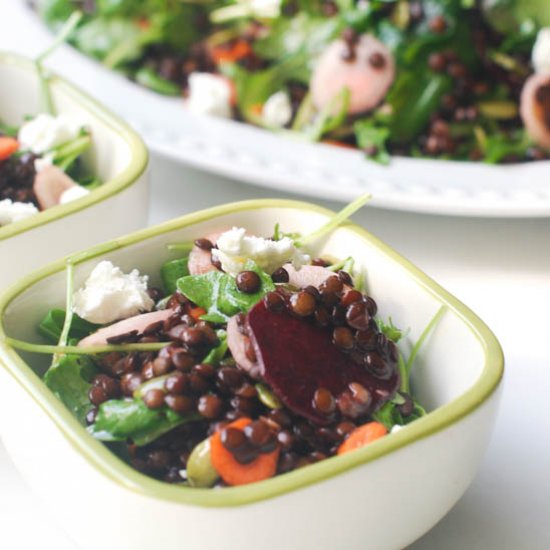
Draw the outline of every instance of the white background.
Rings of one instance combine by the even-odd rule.
[[[550,301],[550,220],[485,220],[398,213],[370,208],[353,218],[402,253],[468,305],[488,323],[502,343],[506,358],[506,376],[501,411],[489,450],[476,479],[461,501],[434,529],[409,548],[416,550],[544,550],[550,548],[550,389],[549,315]],[[215,178],[158,158],[152,158],[152,197],[149,223],[153,224],[201,208],[240,199],[290,196],[225,179]],[[49,518],[47,507],[36,499],[25,485],[0,443],[0,549],[13,550],[38,547],[44,550],[76,550],[75,546]],[[0,29],[6,22],[8,0],[0,0]],[[27,38],[21,31],[21,45],[9,44],[12,49],[21,51]],[[36,461],[49,450],[36,448]],[[0,31],[0,49],[7,48]],[[336,210],[340,204],[321,202]],[[97,528],[90,517],[90,528]]]
[[[354,219],[390,244],[440,282],[481,316],[496,333],[504,347],[507,365],[502,405],[495,433],[479,474],[464,497],[442,522],[410,548],[416,550],[547,550],[550,546],[550,356],[548,349],[549,322],[546,310],[550,304],[550,220],[484,220],[447,218],[365,209]],[[233,200],[286,196],[232,181],[214,178],[159,159],[152,159],[153,183],[150,223],[156,223],[197,209]],[[0,549],[25,549],[37,546],[44,550],[77,550],[70,540],[49,520],[46,506],[34,499],[0,445]],[[36,449],[36,461],[48,450]],[[324,202],[333,209],[340,205]]]

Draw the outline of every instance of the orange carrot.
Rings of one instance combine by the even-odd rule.
[[[256,103],[251,105],[250,104],[249,110],[252,115],[259,116],[262,114],[263,106],[264,105],[260,103]]]
[[[232,486],[248,484],[270,478],[275,474],[279,455],[279,448],[270,453],[261,453],[255,460],[249,464],[242,464],[238,462],[230,451],[226,449],[222,443],[220,433],[216,432],[211,438],[210,444],[211,460],[213,466],[225,483]],[[242,429],[253,421],[249,418],[241,418],[228,425],[232,428]]]
[[[189,314],[195,321],[199,321],[201,316],[206,314],[207,312],[206,310],[200,307],[194,307],[196,308],[192,308],[189,310]]]
[[[348,437],[339,447],[337,453],[339,455],[358,449],[386,435],[387,431],[383,424],[376,422],[371,422],[360,426],[353,430]]]
[[[246,40],[240,39],[230,45],[212,47],[211,52],[211,56],[217,64],[225,62],[234,62],[246,57],[252,53],[252,49],[249,43]]]
[[[19,142],[15,138],[7,136],[0,136],[0,161],[6,160],[14,153],[18,150],[19,146]]]

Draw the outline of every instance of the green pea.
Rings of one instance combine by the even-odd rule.
[[[165,95],[176,96],[181,95],[181,90],[178,85],[168,80],[163,78],[150,69],[146,68],[140,68],[135,74],[135,80],[140,84],[158,93]]]
[[[214,469],[211,460],[210,437],[195,446],[187,462],[187,476],[189,484],[193,487],[209,487],[213,486],[219,476],[218,472]]]
[[[258,397],[263,404],[272,409],[278,409],[282,407],[282,404],[276,395],[266,386],[263,384],[259,383],[255,386],[258,393]]]

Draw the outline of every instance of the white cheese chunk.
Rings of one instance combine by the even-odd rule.
[[[94,323],[104,324],[131,317],[141,312],[153,310],[154,302],[147,293],[148,276],[140,276],[139,271],[135,269],[128,274],[123,273],[119,267],[115,266],[109,261],[101,261],[93,270],[82,288],[77,291],[73,297],[74,302],[73,311],[82,318]]]
[[[262,120],[267,126],[281,128],[285,126],[292,119],[292,107],[289,95],[284,91],[279,91],[269,97],[263,106],[262,111]]]
[[[28,149],[37,154],[41,154],[52,149],[52,148],[74,139],[79,135],[82,125],[72,118],[63,114],[56,116],[44,113],[37,116],[21,126],[18,135],[18,139],[22,149]]]
[[[536,72],[550,72],[550,27],[546,27],[539,30],[532,52],[532,62]]]
[[[247,236],[244,228],[233,227],[232,229],[221,234],[217,240],[217,248],[212,250],[212,257],[220,262],[223,270],[228,273],[236,275],[243,270],[247,261],[252,260],[266,273],[270,274],[283,265],[290,262],[298,269],[310,260],[309,256],[301,252],[290,238],[284,237],[278,241],[275,241],[254,236]]]
[[[189,77],[189,96],[187,102],[187,108],[192,112],[198,114],[205,114],[228,118],[231,116],[231,107],[230,103],[231,95],[231,91],[229,83],[222,77],[207,73],[193,72]]]
[[[26,219],[39,213],[39,211],[33,203],[12,202],[10,199],[5,199],[0,201],[0,227],[11,223]]]
[[[84,187],[79,185],[74,185],[63,192],[60,197],[59,204],[65,204],[69,202],[73,201],[88,195],[90,191]]]

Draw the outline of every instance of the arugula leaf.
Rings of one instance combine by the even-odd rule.
[[[180,292],[197,305],[208,312],[201,319],[216,323],[225,323],[232,316],[240,312],[246,312],[262,299],[265,294],[274,290],[275,286],[270,276],[261,270],[253,261],[249,260],[243,269],[253,271],[259,275],[261,282],[261,286],[258,292],[251,294],[244,293],[238,290],[235,279],[230,275],[217,271],[213,271],[200,275],[182,277],[177,282],[177,286]]]
[[[227,332],[224,330],[217,330],[217,336],[219,340],[219,344],[208,353],[206,357],[202,361],[202,363],[210,364],[211,365],[216,366],[220,364],[228,350],[227,336]]]
[[[390,317],[387,324],[380,319],[376,319],[376,323],[379,329],[387,338],[395,343],[399,342],[403,336],[403,331],[393,325],[392,319]]]
[[[165,262],[161,267],[160,272],[163,288],[166,294],[170,295],[177,291],[177,280],[184,276],[189,275],[188,264],[188,257],[178,259]]]
[[[278,61],[289,57],[299,55],[303,61],[300,81],[308,84],[312,62],[341,31],[344,26],[343,20],[337,17],[329,18],[312,15],[303,11],[291,17],[279,17],[271,26],[267,35],[255,42],[254,49],[257,54],[265,59]]]
[[[44,377],[44,382],[48,387],[65,405],[76,417],[81,424],[85,424],[85,416],[92,407],[88,395],[91,385],[91,381],[98,372],[94,363],[89,356],[83,356],[65,355],[60,358],[58,362],[47,371]]]
[[[359,148],[367,151],[367,157],[385,165],[389,164],[391,158],[386,145],[390,133],[389,128],[377,126],[376,122],[372,119],[365,119],[357,121],[354,125],[354,130],[357,142]]]
[[[182,424],[200,419],[200,415],[196,413],[185,416],[181,416],[168,407],[154,410],[148,408],[141,399],[127,399],[125,400],[109,400],[100,405],[94,424],[88,427],[88,431],[97,439],[104,441],[123,441],[130,439],[138,446],[146,445],[169,431]]]
[[[65,319],[66,310],[60,309],[51,309],[38,325],[38,330],[40,334],[53,343],[57,343],[60,339]],[[73,314],[71,325],[69,332],[69,338],[79,340],[95,332],[101,325],[91,323]]]

